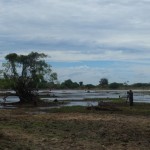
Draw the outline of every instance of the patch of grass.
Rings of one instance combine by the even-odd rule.
[[[129,105],[128,107],[126,106],[127,107],[123,106],[120,108],[123,110],[125,114],[132,115],[141,115],[146,116],[144,115],[149,116],[150,116],[150,104],[144,103],[134,103],[134,106],[130,107]]]
[[[89,111],[85,108],[87,107],[81,106],[65,106],[63,107],[57,108],[53,108],[46,110],[47,112],[52,113],[88,113]]]
[[[150,119],[149,121],[150,113],[150,104],[138,103],[134,103],[134,107],[131,107],[127,104],[123,102],[108,102],[100,106],[98,110],[93,107],[89,110],[88,107],[80,106],[75,106],[50,109],[45,109],[46,114],[33,114],[29,112],[39,111],[39,108],[19,108],[12,110],[0,110],[0,150],[6,149],[10,149],[14,150],[19,149],[27,150],[44,149],[48,150],[63,149],[81,150],[85,149],[87,150],[96,149],[140,149],[149,150],[150,142]],[[112,110],[116,108],[120,110]],[[106,110],[103,108],[107,108]]]
[[[109,98],[85,98],[84,101],[112,101],[113,102],[124,101],[124,99],[122,98],[111,98],[107,97]]]
[[[128,117],[121,118],[121,116],[114,116],[112,119],[112,115],[92,114],[94,113],[87,114],[79,113],[70,113],[73,109],[79,110],[84,109],[81,107],[72,107],[72,110],[68,109],[70,112],[64,113],[52,113],[45,115],[14,115],[17,113],[12,113],[12,117],[5,116],[6,119],[1,120],[0,133],[0,149],[32,149],[45,149],[49,150],[62,149],[71,149],[76,150],[76,149],[80,150],[84,149],[88,150],[93,149],[112,149],[112,145],[117,149],[133,149],[131,148],[138,149],[136,148],[148,150],[149,148],[150,140],[149,142],[150,135],[148,134],[149,130],[149,124],[148,120],[135,121],[136,117],[134,117],[128,121]]]
[[[129,115],[143,115],[150,116],[150,104],[142,103],[134,103],[134,106],[130,107],[129,104],[128,104],[123,101],[119,101],[121,102],[109,102],[103,103],[103,105],[102,106],[98,106],[94,107],[94,106],[89,107],[81,106],[69,106],[57,108],[54,108],[46,110],[44,111],[51,113],[105,113],[109,114],[109,113]]]

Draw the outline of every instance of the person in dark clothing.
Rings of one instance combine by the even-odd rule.
[[[128,93],[129,102],[130,106],[133,106],[133,93],[131,89]]]

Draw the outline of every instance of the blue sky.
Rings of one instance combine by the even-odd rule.
[[[109,82],[124,82],[129,81],[129,84],[140,82],[150,82],[150,0],[78,0],[22,0],[24,1],[16,0],[0,0],[0,62],[4,61],[4,56],[10,53],[15,52],[19,54],[27,54],[32,51],[43,52],[50,56],[45,60],[52,65],[53,70],[58,73],[58,80],[61,82],[68,79],[78,82],[82,81],[86,84],[98,84],[100,79],[104,77],[108,78]]]

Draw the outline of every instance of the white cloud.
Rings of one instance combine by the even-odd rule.
[[[46,50],[45,52],[46,54],[51,57],[48,58],[47,61],[62,62],[71,62],[88,61],[101,61],[105,60],[112,61],[124,61],[137,62],[141,63],[143,62],[147,62],[147,58],[148,60],[150,55],[150,50],[149,52],[145,51],[146,55],[143,54],[145,53],[141,53],[131,52],[129,53],[128,51],[126,52],[120,49],[121,50],[112,51],[114,50],[108,50],[110,49],[104,50],[103,49],[95,52],[87,52],[87,53],[79,51],[59,51],[55,50],[47,52]]]
[[[15,37],[22,40],[28,41],[33,40],[44,41],[57,40],[55,41],[67,40],[72,39],[70,40],[80,42],[85,41],[90,42],[92,41],[103,40],[107,41],[107,43],[111,42],[112,37],[113,39],[121,43],[123,38],[127,42],[134,38],[134,34],[139,39],[141,35],[137,36],[137,30],[142,29],[142,34],[147,27],[149,29],[149,7],[144,0],[143,3],[131,0],[126,2],[114,1],[102,1],[100,2],[96,0],[81,1],[63,0],[47,0],[43,2],[42,0],[30,1],[26,0],[21,2],[16,0],[16,1],[5,2],[1,2],[1,32],[3,32],[4,36]],[[122,38],[116,38],[120,35]],[[128,33],[128,37],[124,36]]]
[[[105,76],[107,76],[107,71],[106,73],[105,69],[96,68],[92,68],[88,66],[79,66],[77,67],[64,67],[55,69],[58,74],[58,77],[61,82],[65,80],[70,79],[75,82],[78,82],[83,81],[85,85],[86,84],[92,84],[90,83],[97,85],[99,84],[100,77],[101,78]]]
[[[116,0],[43,0],[26,0],[22,1],[18,0],[0,0],[0,50],[1,54],[0,59],[1,61],[7,53],[16,52],[20,54],[26,54],[32,51],[44,52],[52,57],[47,59],[47,61],[58,62],[70,62],[93,61],[107,61],[130,62],[137,63],[136,68],[138,68],[139,62],[142,67],[145,62],[149,64],[150,52],[150,11],[150,0],[122,0],[124,1]],[[89,68],[93,73],[82,73],[88,82],[92,76],[94,81],[94,75],[101,71],[94,68]],[[148,75],[149,75],[149,72],[142,70],[139,71],[136,69],[132,75],[138,75],[140,71]],[[79,65],[79,68],[74,70],[79,79],[81,79]],[[112,71],[105,76],[116,79],[112,76],[116,73]],[[64,74],[64,78],[69,76],[70,67],[68,71]],[[117,78],[126,78],[121,72]],[[130,73],[131,69],[127,72]]]
[[[85,85],[86,84],[93,84],[98,85],[101,78],[105,77],[106,78],[109,80],[109,83],[116,82],[124,83],[125,82],[129,81],[128,85],[129,84],[131,84],[141,82],[148,82],[149,84],[149,75],[150,77],[149,65],[143,67],[143,65],[135,64],[130,64],[132,65],[126,64],[122,64],[120,68],[120,64],[115,64],[110,67],[96,67],[84,66],[66,67],[54,68],[54,72],[55,70],[58,74],[59,81],[62,82],[65,80],[70,79],[75,82],[78,82],[83,81]]]

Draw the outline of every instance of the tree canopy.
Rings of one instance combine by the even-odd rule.
[[[106,78],[101,78],[99,82],[100,84],[100,86],[104,87],[102,86],[107,86],[108,84],[108,79]]]
[[[74,82],[70,79],[67,80],[66,80],[61,84],[61,88],[68,88],[72,89],[80,87],[78,86],[80,85],[76,82]]]
[[[46,63],[44,59],[45,58],[48,56],[43,53],[32,52],[27,55],[19,55],[15,53],[8,54],[5,58],[7,62],[5,63],[3,63],[3,70],[1,70],[1,74],[2,73],[4,78],[8,80],[11,84],[11,87],[16,93],[19,97],[20,98],[20,102],[25,102],[32,101],[34,96],[34,93],[38,88],[39,83],[45,81],[49,81],[54,82],[52,81],[57,80],[57,74],[52,72],[51,66]]]

